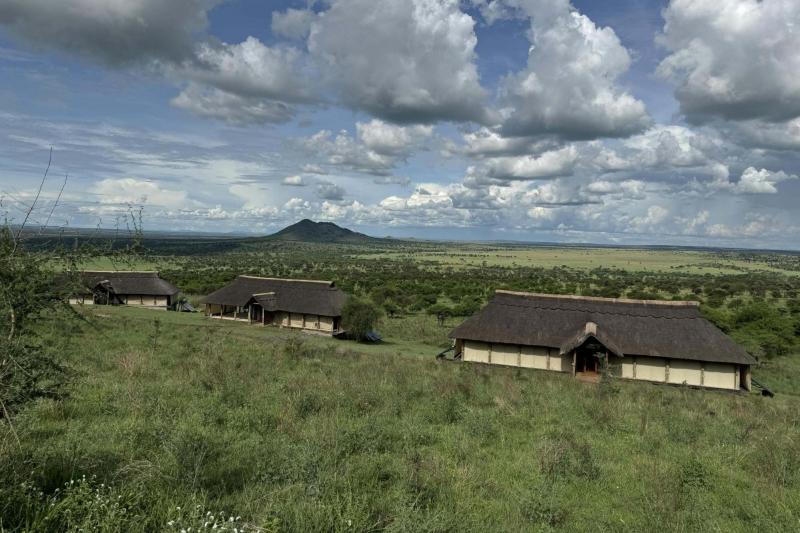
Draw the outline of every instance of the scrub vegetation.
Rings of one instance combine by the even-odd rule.
[[[552,530],[795,531],[800,523],[800,310],[796,255],[772,253],[702,252],[713,273],[689,268],[640,268],[579,263],[556,265],[482,263],[456,266],[414,257],[413,250],[462,253],[464,245],[393,243],[358,246],[247,241],[215,248],[192,247],[175,240],[151,246],[151,253],[118,266],[131,270],[144,261],[195,299],[241,274],[331,279],[366,303],[380,307],[378,329],[386,342],[371,345],[210,319],[195,314],[108,307],[78,308],[78,313],[40,313],[25,329],[60,367],[62,384],[52,394],[31,396],[17,403],[0,427],[0,531],[152,531],[220,529],[231,531],[548,531]],[[448,329],[485,303],[496,288],[605,296],[698,299],[705,313],[762,361],[753,376],[776,391],[776,398],[607,379],[596,385],[577,382],[568,375],[439,361],[433,356],[448,345]]]

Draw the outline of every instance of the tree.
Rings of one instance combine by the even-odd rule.
[[[427,313],[431,315],[435,315],[437,318],[437,322],[439,326],[444,326],[446,318],[453,316],[454,312],[452,308],[444,304],[438,303],[432,305],[427,308]]]
[[[34,327],[38,318],[48,315],[53,315],[67,308],[65,291],[70,283],[56,284],[51,258],[44,254],[33,254],[19,246],[9,227],[2,227],[0,233],[0,353],[0,418],[8,418],[10,411],[19,405],[34,398],[53,394],[60,380],[62,370],[51,352],[40,343]]]
[[[354,296],[349,297],[342,310],[342,322],[343,328],[347,331],[350,336],[359,341],[365,340],[368,333],[373,330],[375,325],[381,316],[381,310],[372,302],[368,300]]]

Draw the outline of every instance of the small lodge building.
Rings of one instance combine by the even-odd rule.
[[[331,335],[341,333],[341,315],[347,296],[331,281],[299,280],[259,277],[240,275],[234,281],[204,298],[206,315],[213,318],[246,321],[259,324],[298,329]]]
[[[179,289],[159,276],[158,272],[150,271],[129,272],[123,271],[86,271],[79,274],[81,289],[69,298],[70,304],[97,305],[124,305],[157,309],[171,309],[177,302],[177,297]]]
[[[628,379],[731,390],[751,390],[751,366],[757,362],[729,337],[702,316],[697,302],[685,301],[639,300],[540,294],[498,290],[487,306],[453,330],[449,336],[454,339],[455,358],[465,361],[566,372],[587,381],[597,381],[604,366],[616,377]]]

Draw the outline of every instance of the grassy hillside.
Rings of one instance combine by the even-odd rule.
[[[128,309],[98,309],[73,340],[66,342],[62,324],[47,324],[42,340],[60,344],[74,374],[65,400],[40,400],[16,419],[16,438],[5,425],[0,433],[0,529],[142,531],[194,528],[234,516],[236,528],[258,526],[267,531],[533,531],[562,530],[643,531],[795,531],[800,523],[800,402],[794,381],[779,382],[776,399],[622,381],[596,387],[549,373],[434,361],[433,355],[443,336],[431,324],[395,324],[386,330],[389,344],[369,347],[266,328],[210,321],[199,316]],[[772,374],[800,373],[794,358],[783,358]]]

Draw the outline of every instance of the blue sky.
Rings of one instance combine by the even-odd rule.
[[[222,0],[0,0],[0,212],[14,222],[33,198],[52,145],[55,160],[35,219],[46,219],[66,173],[70,177],[50,224],[75,227],[115,227],[130,210],[143,205],[146,229],[256,233],[268,233],[302,218],[331,221],[373,234],[441,238],[800,248],[800,178],[800,30],[800,4],[792,0],[616,0],[607,2],[552,0],[333,0],[319,2]]]

